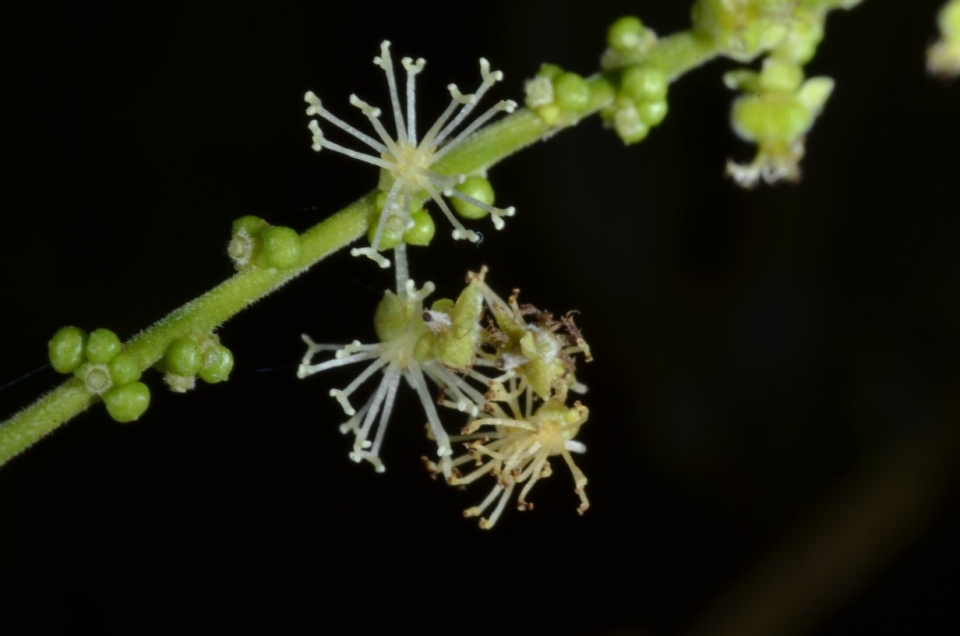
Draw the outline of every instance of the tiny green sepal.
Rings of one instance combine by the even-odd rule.
[[[294,266],[300,261],[301,251],[301,242],[299,234],[291,228],[278,226],[272,226],[261,229],[260,236],[262,244],[261,256],[266,266],[282,269]]]
[[[141,417],[148,407],[150,402],[150,390],[144,383],[137,381],[120,386],[116,386],[103,395],[103,400],[110,416],[119,423],[126,423],[134,421]]]
[[[70,373],[76,370],[85,360],[85,351],[88,335],[82,328],[67,326],[58,330],[48,344],[49,359],[54,370],[60,373]]]
[[[114,332],[107,329],[96,329],[88,337],[85,349],[87,360],[95,364],[105,364],[122,351],[122,343]]]
[[[138,361],[133,355],[123,352],[121,352],[108,363],[109,372],[114,386],[126,385],[139,380],[141,376],[141,369]]]
[[[200,347],[195,341],[189,338],[179,338],[172,343],[167,350],[164,357],[167,372],[174,375],[189,377],[195,376],[202,366],[202,359]]]
[[[222,345],[215,345],[207,350],[204,355],[204,363],[198,374],[201,379],[208,383],[212,384],[222,382],[228,379],[234,365],[234,358],[232,352]]]
[[[425,209],[411,214],[412,226],[404,233],[403,240],[408,244],[418,246],[428,246],[435,234],[436,227],[434,221],[430,215]],[[455,205],[459,200],[453,199]]]
[[[493,205],[495,196],[492,185],[489,180],[478,175],[471,175],[454,188],[462,193],[487,205]],[[452,203],[456,212],[462,217],[468,219],[480,219],[488,215],[486,211],[466,201],[456,198],[452,198]]]

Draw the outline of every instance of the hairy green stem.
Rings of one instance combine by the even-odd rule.
[[[195,332],[209,332],[254,302],[267,295],[334,252],[349,245],[367,232],[375,195],[375,190],[302,234],[302,252],[300,263],[291,269],[254,268],[238,273],[208,292],[177,309],[127,342],[124,350],[136,357],[144,370],[158,361],[172,341]],[[559,129],[550,126],[529,110],[520,110],[476,132],[434,166],[437,171],[445,174],[472,173],[486,169],[538,140],[546,138]],[[97,399],[86,391],[79,380],[73,377],[0,425],[0,466],[94,403]],[[670,78],[675,78],[715,56],[717,51],[710,41],[689,33],[681,33],[660,40],[651,56]],[[609,79],[599,75],[588,79],[591,90],[591,102],[585,116],[594,114],[613,99],[615,90]]]

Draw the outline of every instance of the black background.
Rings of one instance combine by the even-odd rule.
[[[958,465],[960,317],[960,83],[932,80],[923,69],[938,3],[873,1],[833,16],[809,74],[835,77],[838,87],[809,137],[802,184],[742,192],[722,175],[727,156],[747,161],[753,152],[730,132],[724,60],[699,69],[671,87],[669,117],[644,143],[627,149],[594,119],[510,158],[490,172],[501,203],[519,210],[501,234],[484,225],[483,245],[453,244],[441,219],[434,247],[411,253],[412,275],[452,295],[467,270],[489,265],[492,286],[559,313],[574,308],[597,360],[581,370],[592,418],[581,431],[592,509],[579,519],[569,474],[561,466],[532,492],[535,512],[507,511],[494,531],[482,532],[459,511],[483,498],[486,484],[461,493],[429,480],[417,458],[431,447],[421,436],[422,412],[412,395],[403,395],[386,437],[383,476],[347,460],[350,441],[335,430],[344,417],[327,389],[346,385],[358,369],[296,380],[304,332],[326,342],[373,339],[372,311],[391,278],[365,260],[338,254],[228,323],[219,333],[238,358],[232,381],[181,396],[165,393],[157,373],[148,377],[155,401],[141,422],[119,426],[97,406],[0,470],[0,581],[5,615],[84,626],[140,626],[164,620],[222,626],[295,622],[321,627],[520,632],[532,627],[588,634],[631,633],[942,633],[960,628],[953,606],[960,588]],[[600,0],[564,8],[553,2],[489,2],[458,12],[449,6],[279,3],[252,8],[208,3],[36,3],[3,16],[2,221],[5,249],[0,250],[1,415],[11,414],[58,381],[44,364],[46,341],[59,326],[111,327],[124,339],[232,273],[224,252],[232,218],[251,213],[302,231],[373,187],[375,170],[332,153],[312,153],[302,93],[313,89],[333,112],[365,126],[347,102],[350,93],[386,106],[383,73],[370,63],[382,39],[392,39],[394,55],[427,58],[417,94],[423,123],[446,107],[446,83],[473,89],[482,55],[507,76],[493,96],[521,100],[523,82],[546,60],[587,75],[595,71],[609,22],[634,12],[662,34],[688,26],[688,2],[631,3]]]

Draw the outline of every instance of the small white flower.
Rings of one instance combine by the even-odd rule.
[[[484,396],[451,369],[445,367],[432,357],[424,358],[418,344],[430,329],[423,316],[437,313],[423,310],[423,300],[433,292],[435,286],[428,281],[419,291],[409,279],[403,286],[399,294],[387,293],[378,310],[375,322],[381,341],[376,344],[361,344],[358,340],[346,346],[314,343],[308,336],[302,335],[308,349],[298,370],[298,378],[303,378],[328,369],[358,362],[372,361],[367,368],[344,389],[332,389],[329,394],[337,399],[350,419],[339,428],[344,433],[354,433],[355,439],[350,458],[357,462],[364,460],[371,462],[379,473],[385,471],[379,452],[393,407],[401,377],[416,391],[426,414],[431,438],[436,441],[441,470],[449,477],[451,448],[449,437],[443,428],[436,407],[437,401],[432,398],[425,378],[429,378],[453,397],[440,403],[475,416],[480,412],[477,404],[484,403]],[[382,368],[383,376],[375,392],[361,408],[355,410],[349,399],[355,390]],[[315,353],[335,350],[334,359],[316,364],[310,364]]]
[[[407,74],[406,89],[406,118],[402,112],[388,40],[381,43],[381,55],[374,58],[374,63],[384,70],[387,78],[397,137],[392,138],[380,121],[380,110],[351,95],[350,103],[360,109],[374,127],[379,140],[363,133],[326,110],[313,92],[306,92],[307,114],[319,116],[362,142],[373,150],[374,154],[355,151],[325,139],[317,120],[310,120],[309,128],[313,134],[313,149],[317,151],[326,148],[379,167],[383,170],[379,188],[388,194],[371,247],[352,249],[352,255],[366,255],[383,267],[389,267],[390,262],[379,253],[379,245],[388,217],[395,215],[409,222],[412,204],[425,194],[435,202],[454,227],[454,239],[480,240],[477,233],[467,229],[458,221],[442,196],[459,198],[490,213],[496,229],[503,226],[502,217],[514,215],[514,207],[496,208],[465,195],[454,188],[466,178],[463,174],[449,175],[439,174],[432,166],[500,111],[513,112],[517,103],[508,100],[497,103],[453,136],[453,132],[463,123],[489,88],[502,79],[502,71],[491,72],[487,60],[480,58],[482,82],[475,94],[463,95],[454,83],[448,86],[452,99],[450,105],[422,138],[418,138],[416,114],[415,76],[423,70],[425,63],[423,59],[402,58],[401,62]]]

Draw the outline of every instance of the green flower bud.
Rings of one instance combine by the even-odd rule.
[[[114,387],[102,396],[109,415],[117,422],[126,423],[137,420],[148,408],[150,401],[150,392],[148,387],[141,382],[134,382],[121,386]]]
[[[392,292],[388,290],[378,305],[374,318],[375,331],[380,341],[385,342],[398,338],[405,332],[412,318],[413,304],[407,299],[402,299]]]
[[[775,57],[790,61],[801,66],[805,65],[814,57],[817,47],[824,37],[822,19],[815,16],[804,16],[792,22],[789,33],[774,51]]]
[[[637,108],[632,102],[625,100],[618,104],[614,117],[614,128],[618,135],[624,143],[629,145],[640,142],[648,135],[650,128],[641,118]]]
[[[621,83],[621,93],[637,102],[660,101],[666,97],[668,89],[668,82],[664,73],[654,66],[641,64],[629,67],[623,73]]]
[[[97,364],[107,363],[114,357],[122,351],[122,344],[115,333],[106,329],[97,329],[90,334],[86,344],[86,358],[91,362]]]
[[[268,223],[263,219],[252,215],[248,215],[234,220],[232,227],[232,235],[236,235],[242,232],[246,232],[250,236],[255,236],[268,226]]]
[[[628,53],[642,46],[646,29],[640,19],[634,16],[625,16],[620,18],[611,25],[608,31],[607,38],[608,46],[619,53]]]
[[[141,369],[138,361],[132,354],[121,352],[108,363],[109,372],[114,386],[126,385],[139,380],[141,376]]]
[[[806,81],[797,93],[797,97],[804,106],[815,115],[819,114],[831,94],[834,87],[834,81],[826,77],[815,77]]]
[[[84,330],[77,327],[69,326],[58,330],[48,344],[49,359],[54,370],[60,373],[69,373],[75,371],[85,360],[85,351],[88,335]]]
[[[228,379],[234,365],[234,358],[232,352],[222,345],[215,345],[207,348],[204,352],[202,366],[198,374],[201,379],[208,383],[212,384],[222,382]]]
[[[282,268],[292,267],[300,262],[301,246],[300,237],[296,231],[288,227],[272,226],[261,230],[260,237],[262,244],[262,255],[264,263],[267,267]]]
[[[954,1],[946,3],[938,15],[938,25],[941,32],[945,39],[955,41],[960,40],[960,2]]]
[[[481,202],[492,206],[495,197],[491,182],[483,177],[476,175],[471,175],[462,183],[454,187],[458,191]],[[487,215],[487,211],[472,204],[457,198],[450,198],[454,208],[461,217],[468,219],[480,219]]]
[[[228,247],[228,254],[238,271],[244,270],[259,258],[262,246],[260,232],[269,226],[266,221],[258,217],[248,215],[233,221],[232,237]]]
[[[792,11],[792,6],[786,0],[751,0],[731,2],[727,0],[697,0],[690,11],[695,33],[711,38],[728,56],[738,60],[748,61],[761,51],[775,46],[785,39],[789,31],[784,21],[786,11]]]
[[[637,105],[636,110],[639,118],[642,123],[651,128],[660,124],[664,119],[668,112],[668,105],[666,100],[660,100],[658,101],[644,102]]]
[[[164,356],[164,360],[167,372],[174,375],[190,377],[195,376],[202,366],[201,346],[191,338],[179,338],[171,343]]]
[[[543,63],[538,70],[537,76],[545,78],[552,82],[557,78],[564,73],[563,68],[555,64]]]
[[[585,79],[575,73],[565,72],[553,80],[555,103],[560,109],[574,113],[583,113],[589,108],[590,98],[590,88]]]
[[[744,140],[761,143],[779,142],[790,143],[808,130],[813,120],[813,114],[795,97],[742,97],[733,103],[732,121],[735,132]]]
[[[421,210],[410,215],[414,225],[403,234],[403,239],[407,244],[419,246],[425,246],[429,244],[434,236],[436,228],[433,220],[429,213],[425,210]],[[458,201],[454,198],[454,202]]]
[[[379,249],[383,250],[392,249],[402,242],[406,229],[406,225],[403,219],[395,214],[390,214],[384,224],[379,243]],[[380,221],[381,211],[375,211],[371,216],[368,231],[368,241],[372,244],[375,238],[376,232]]]
[[[763,69],[759,76],[759,89],[764,92],[794,92],[803,84],[804,73],[800,65],[773,58],[767,58],[764,62]]]

